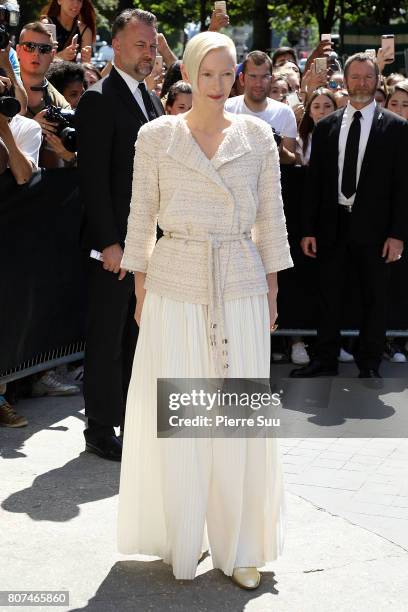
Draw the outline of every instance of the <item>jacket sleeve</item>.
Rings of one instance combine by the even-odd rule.
[[[111,115],[103,95],[97,92],[89,91],[84,94],[79,103],[76,113],[76,125],[78,137],[78,164],[81,200],[84,207],[86,220],[96,241],[94,248],[102,250],[106,247],[120,242],[119,233],[116,222],[111,195],[111,168],[112,142],[114,134],[114,122],[106,119]]]
[[[320,205],[320,201],[322,168],[320,162],[320,153],[322,149],[322,131],[321,126],[317,125],[313,132],[309,165],[307,169],[304,192],[301,199],[301,229],[302,237],[315,237],[317,232],[317,222]]]
[[[258,181],[258,207],[255,224],[252,231],[252,236],[260,254],[266,274],[276,272],[293,266],[289,246],[281,192],[279,156],[274,137],[268,133],[267,146]]]
[[[158,180],[158,161],[154,146],[147,130],[149,123],[139,131],[138,138],[135,145],[134,168],[133,173],[132,194],[122,266],[126,270],[133,271],[146,272],[151,255],[156,242],[156,231],[160,200]]]
[[[405,242],[408,240],[408,205],[406,176],[408,165],[408,122],[405,121],[402,125],[399,122],[395,130],[395,137],[397,140],[397,145],[395,150],[393,178],[392,183],[393,187],[391,205],[391,222],[388,237],[399,239]]]

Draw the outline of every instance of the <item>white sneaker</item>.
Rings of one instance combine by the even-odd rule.
[[[291,352],[291,360],[293,364],[300,365],[305,365],[310,363],[310,359],[304,344],[303,342],[297,342],[292,345]]]
[[[393,341],[387,341],[384,353],[384,357],[393,363],[404,363],[407,361],[406,357],[399,348]]]
[[[345,350],[342,348],[341,347],[340,352],[338,357],[338,361],[340,362],[347,363],[355,361],[353,355],[349,353]]]
[[[56,376],[53,370],[47,372],[36,381],[34,383],[32,387],[32,397],[51,396],[67,396],[74,395],[80,392],[80,390],[78,386],[71,384],[67,384],[61,381]]]
[[[404,363],[407,361],[406,357],[403,353],[396,351],[390,360],[391,362],[396,363]]]

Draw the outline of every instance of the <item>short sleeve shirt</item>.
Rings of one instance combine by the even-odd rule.
[[[225,104],[225,110],[237,114],[247,114],[252,115],[261,119],[268,123],[279,135],[283,137],[296,139],[297,135],[297,128],[296,119],[293,110],[287,105],[281,102],[267,98],[267,105],[266,109],[260,112],[254,112],[248,108],[244,101],[244,95],[233,97],[228,99]]]
[[[32,164],[36,170],[38,167],[39,153],[42,140],[42,133],[41,126],[35,121],[18,114],[14,117],[13,117],[9,124],[14,139],[19,149]]]

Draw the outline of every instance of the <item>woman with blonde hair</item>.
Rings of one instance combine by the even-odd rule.
[[[120,553],[155,555],[171,565],[176,579],[194,579],[200,554],[210,545],[213,564],[243,588],[255,589],[261,580],[258,568],[275,559],[282,550],[283,522],[283,483],[276,438],[191,437],[157,437],[157,391],[157,378],[205,379],[254,378],[269,379],[270,355],[270,331],[275,330],[278,271],[292,266],[281,197],[278,151],[269,125],[249,115],[232,115],[223,109],[235,79],[236,51],[232,40],[220,33],[207,32],[196,35],[186,46],[182,69],[183,79],[192,83],[193,107],[185,114],[164,116],[140,128],[135,150],[133,190],[122,268],[134,272],[137,303],[135,317],[140,327],[127,403],[120,484],[118,534]],[[164,232],[156,244],[156,221]]]
[[[94,7],[91,0],[52,0],[42,9],[41,18],[41,22],[55,25],[56,29],[57,57],[69,61],[76,61],[77,54],[81,53],[81,62],[85,63],[90,62],[92,51],[92,45],[96,39],[96,16]]]

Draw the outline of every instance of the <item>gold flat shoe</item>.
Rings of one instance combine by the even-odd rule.
[[[250,590],[255,589],[259,586],[260,582],[261,576],[259,572],[256,567],[239,567],[234,569],[231,578],[236,584],[242,588]]]

